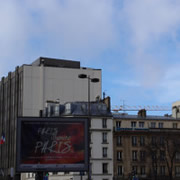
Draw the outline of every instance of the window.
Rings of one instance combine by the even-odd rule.
[[[93,165],[91,162],[89,165],[89,169],[92,175],[92,171]]]
[[[160,166],[160,175],[164,176],[165,174],[165,166]]]
[[[118,176],[122,176],[123,174],[123,167],[122,166],[118,166],[117,170],[117,174]]]
[[[175,159],[175,160],[179,161],[180,159],[180,152],[176,152]]]
[[[90,131],[89,136],[89,142],[92,143],[92,133]]]
[[[145,175],[146,174],[146,170],[145,166],[141,166],[140,169],[140,171],[141,175]]]
[[[122,160],[122,151],[118,151],[117,154],[117,160],[120,161]]]
[[[136,122],[131,122],[131,127],[134,128],[136,127]]]
[[[116,128],[120,128],[121,126],[121,121],[116,121]]]
[[[102,168],[103,174],[107,174],[108,172],[108,164],[107,163],[103,163],[102,166]]]
[[[134,176],[135,175],[137,174],[137,170],[138,170],[137,166],[132,166],[132,171]]]
[[[92,124],[92,120],[89,120],[89,128],[91,128]]]
[[[144,122],[139,122],[139,126],[140,128],[144,128]]]
[[[102,137],[102,141],[103,143],[107,143],[107,133],[105,132],[103,132]]]
[[[151,122],[151,128],[156,128],[156,123],[155,122]]]
[[[103,128],[107,128],[107,120],[108,119],[104,118],[102,120],[102,126]]]
[[[162,136],[160,136],[159,142],[160,146],[164,146],[165,140],[166,139]]]
[[[177,129],[178,124],[177,123],[173,123],[173,128],[176,129]]]
[[[121,146],[122,144],[122,137],[121,136],[117,136],[117,146]]]
[[[180,166],[176,166],[175,168],[175,172],[176,176],[178,176],[179,178],[180,174]]]
[[[145,137],[144,136],[140,136],[140,146],[145,146]]]
[[[141,161],[145,161],[146,157],[146,151],[140,151],[140,159]]]
[[[157,142],[156,136],[152,136],[151,143],[152,145],[156,145],[156,140]]]
[[[29,173],[27,173],[29,179],[31,176],[31,174]]]
[[[165,160],[165,151],[160,151],[160,160],[163,161]]]
[[[132,159],[133,161],[137,161],[137,151],[132,151]]]
[[[89,151],[89,155],[91,158],[92,154],[92,148],[90,146]]]
[[[163,128],[163,123],[159,123],[159,128]]]
[[[137,144],[137,136],[132,136],[132,146],[136,146]]]
[[[157,153],[158,152],[154,151],[152,153],[152,160],[155,161],[157,160]]]
[[[103,150],[103,157],[107,157],[107,152],[108,148],[107,147],[103,147],[102,152]]]
[[[158,167],[156,165],[153,169],[153,174],[156,175],[157,175],[158,169]]]

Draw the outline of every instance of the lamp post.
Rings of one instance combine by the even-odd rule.
[[[91,169],[90,164],[90,126],[91,122],[90,124],[91,119],[90,117],[91,113],[90,108],[90,82],[95,83],[99,82],[99,78],[91,78],[90,75],[84,74],[79,74],[78,77],[82,79],[87,79],[88,81],[88,121],[89,127],[88,136],[89,136],[88,138],[89,142],[88,153],[89,165],[88,180],[91,180],[91,172],[90,167]]]

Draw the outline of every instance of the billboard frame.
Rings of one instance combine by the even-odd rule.
[[[80,117],[18,117],[17,120],[16,149],[16,172],[45,172],[43,171],[52,172],[73,172],[88,171],[89,167],[89,160],[88,156],[89,152],[89,142],[88,135],[89,129],[88,118]],[[57,123],[57,125],[70,123],[73,124],[82,123],[84,127],[84,163],[80,164],[53,164],[25,164],[21,163],[22,158],[21,156],[22,144],[21,140],[22,128],[24,122],[29,123],[34,123],[33,125],[37,124],[38,123],[43,124],[49,125],[47,124]]]

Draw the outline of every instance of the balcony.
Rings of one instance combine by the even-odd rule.
[[[124,128],[118,127],[114,127],[114,131],[116,132],[123,131],[149,131],[149,128]]]

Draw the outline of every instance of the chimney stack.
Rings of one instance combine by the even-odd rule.
[[[142,118],[146,117],[146,110],[144,109],[142,109],[138,111],[138,117],[144,117]]]

